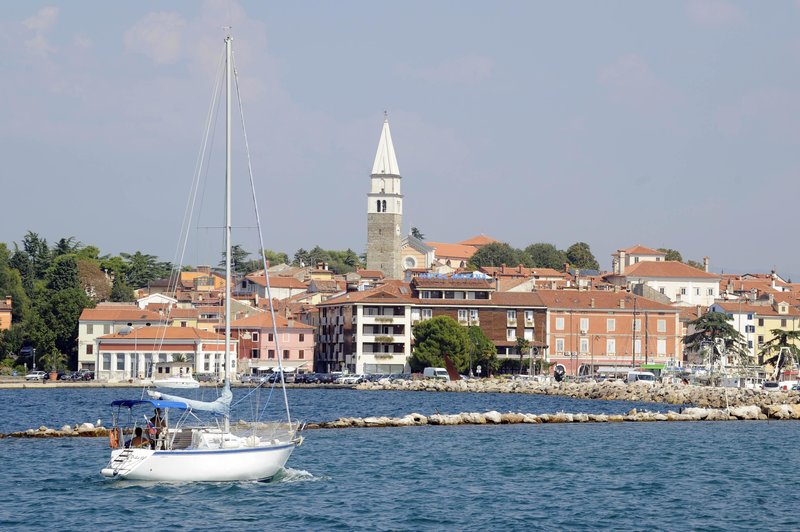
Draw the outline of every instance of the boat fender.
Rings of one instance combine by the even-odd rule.
[[[113,449],[119,448],[119,444],[121,437],[121,429],[118,427],[111,429],[108,434],[109,438],[109,447]]]

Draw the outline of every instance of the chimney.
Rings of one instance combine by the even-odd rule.
[[[523,265],[521,264],[519,264],[517,268],[517,272],[520,273],[522,273],[523,269]]]
[[[288,326],[289,328],[293,328],[295,324],[295,323],[294,319],[289,319],[288,322]]]
[[[506,264],[502,263],[501,262],[500,272],[501,274],[505,274],[506,272]]]
[[[698,318],[702,316],[702,306],[698,305],[697,304],[696,310],[697,316]]]
[[[623,250],[618,250],[619,259],[618,262],[618,272],[615,272],[619,275],[624,275],[626,264],[625,265],[626,257],[626,252]]]
[[[703,260],[703,264],[704,270],[707,274],[709,271],[709,257],[704,257]]]

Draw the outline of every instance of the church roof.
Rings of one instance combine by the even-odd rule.
[[[493,243],[500,242],[497,240],[482,234],[481,234],[460,242],[459,244],[472,246],[477,247],[481,247]]]
[[[372,175],[379,175],[383,174],[400,176],[400,173],[393,145],[388,122],[388,117],[385,117],[376,155],[372,171]]]

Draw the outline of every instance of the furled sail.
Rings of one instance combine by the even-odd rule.
[[[186,403],[192,410],[209,412],[227,417],[229,416],[232,397],[232,393],[228,384],[223,389],[219,397],[214,401],[201,401],[189,399],[183,397],[166,394],[160,392],[148,390],[148,394],[151,398],[172,401],[178,401]]]

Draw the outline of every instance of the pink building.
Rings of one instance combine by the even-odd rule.
[[[280,357],[280,363],[287,371],[309,372],[313,371],[314,350],[315,346],[314,327],[276,315],[278,337],[275,339],[272,319],[268,312],[233,321],[231,325],[231,339],[238,339],[238,355],[240,372],[250,373],[254,370],[265,370],[278,367],[278,357]]]

